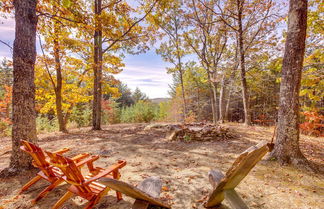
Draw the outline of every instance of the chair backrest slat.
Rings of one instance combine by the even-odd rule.
[[[236,160],[233,164],[231,168],[227,171],[226,175],[227,181],[226,186],[225,184],[224,189],[231,189],[236,187],[248,174],[263,157],[269,150],[268,146],[266,142],[262,142],[252,147],[251,147],[242,153]]]
[[[23,147],[21,147],[22,150],[28,153],[32,156],[33,160],[33,165],[41,170],[46,176],[50,178],[52,177],[56,177],[50,165],[46,160],[45,154],[41,148],[30,142],[23,140],[21,142],[23,145]]]
[[[244,179],[253,168],[264,156],[270,149],[271,144],[270,146],[267,142],[263,141],[256,145],[249,148],[242,153],[240,155],[235,161],[231,167],[217,185],[216,187],[209,197],[204,207],[213,207],[221,203],[224,199],[224,191],[227,190],[227,191],[232,190]]]
[[[80,170],[76,165],[74,161],[69,158],[63,156],[59,154],[48,152],[46,150],[46,154],[51,158],[50,163],[54,166],[59,168],[63,173],[65,175],[64,180],[73,185],[81,192],[84,193],[90,193],[91,191],[90,187],[88,185],[84,185],[85,180]]]

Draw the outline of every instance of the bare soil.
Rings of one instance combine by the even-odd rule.
[[[163,191],[160,196],[171,204],[173,209],[203,208],[202,203],[206,198],[211,190],[207,174],[210,169],[217,168],[225,172],[231,165],[239,154],[246,149],[262,140],[271,140],[273,128],[253,126],[249,128],[239,124],[226,124],[236,136],[230,139],[213,141],[191,141],[187,142],[179,141],[168,141],[165,137],[165,132],[158,130],[144,131],[145,124],[119,124],[104,127],[103,131],[92,131],[88,128],[77,129],[71,130],[69,134],[53,133],[39,135],[39,145],[43,148],[52,151],[65,147],[72,148],[66,156],[72,156],[84,152],[102,156],[95,164],[104,168],[120,159],[124,159],[128,162],[121,172],[121,180],[135,185],[148,176],[160,176],[163,181]],[[324,202],[324,179],[322,174],[317,174],[287,166],[280,165],[276,162],[261,160],[236,189],[250,208],[307,209],[323,208]],[[65,192],[68,185],[64,184],[56,188],[34,206],[30,202],[47,184],[44,180],[33,186],[27,191],[21,195],[17,195],[21,187],[34,176],[37,169],[24,172],[17,176],[4,179],[0,179],[0,205],[4,208],[31,208],[46,209],[51,207]],[[301,148],[307,158],[319,164],[324,165],[324,149],[323,138],[316,138],[302,135],[301,142]],[[116,202],[115,193],[111,191],[95,208],[130,209],[134,200],[125,196],[122,201]],[[1,138],[0,143],[0,170],[8,166],[10,156],[11,142],[9,138]],[[78,197],[74,197],[65,203],[64,208],[76,209],[85,207],[86,201]],[[230,208],[225,200],[222,208]]]

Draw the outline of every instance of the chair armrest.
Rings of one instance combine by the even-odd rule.
[[[88,153],[81,153],[83,154],[79,154],[71,158],[71,159],[77,163],[90,156],[90,154]]]
[[[55,151],[52,153],[58,154],[62,154],[67,152],[71,150],[68,148],[62,148],[62,149]]]
[[[95,176],[89,179],[84,182],[85,185],[90,184],[90,183],[99,179],[123,167],[126,165],[126,161],[122,161],[124,160],[120,161],[117,161],[119,162],[115,164],[106,169]]]
[[[95,156],[91,156],[77,163],[76,166],[79,167],[85,164],[93,163],[95,161],[99,159],[99,156],[97,155],[93,155]]]

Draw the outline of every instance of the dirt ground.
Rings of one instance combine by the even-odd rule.
[[[52,151],[65,147],[72,148],[66,156],[72,156],[84,152],[101,155],[100,159],[95,164],[104,168],[120,159],[125,159],[128,163],[121,171],[121,180],[135,185],[148,176],[160,176],[163,182],[162,198],[169,202],[174,209],[203,208],[202,201],[208,195],[211,190],[207,174],[211,168],[217,168],[225,172],[231,165],[239,154],[246,149],[262,140],[270,140],[273,130],[272,128],[255,126],[247,127],[237,124],[226,124],[236,136],[232,139],[202,142],[190,142],[168,141],[164,132],[157,130],[144,131],[145,124],[123,124],[104,127],[103,131],[92,131],[88,128],[77,129],[73,130],[68,134],[54,133],[39,135],[39,145],[43,148]],[[287,209],[293,208],[295,209],[324,208],[324,176],[286,166],[281,166],[276,161],[260,161],[236,189],[250,208]],[[56,188],[34,206],[29,201],[34,197],[47,185],[45,181],[39,182],[21,195],[17,196],[19,189],[30,179],[34,176],[37,170],[32,170],[22,173],[18,176],[0,180],[0,205],[5,208],[33,208],[46,209],[53,205],[65,192],[68,185],[64,184]],[[311,160],[324,166],[324,149],[323,138],[317,138],[302,136],[301,145],[303,152]],[[130,209],[134,200],[125,196],[122,201],[116,203],[115,192],[110,192],[106,196],[95,208]],[[0,171],[9,165],[11,142],[9,138],[1,138],[0,143]],[[87,202],[79,197],[75,197],[66,202],[63,208],[83,208]],[[222,208],[230,208],[225,200]]]

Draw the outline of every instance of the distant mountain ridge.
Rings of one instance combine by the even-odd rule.
[[[162,102],[166,102],[170,100],[170,98],[154,98],[149,100],[153,103],[154,103],[158,104]]]

